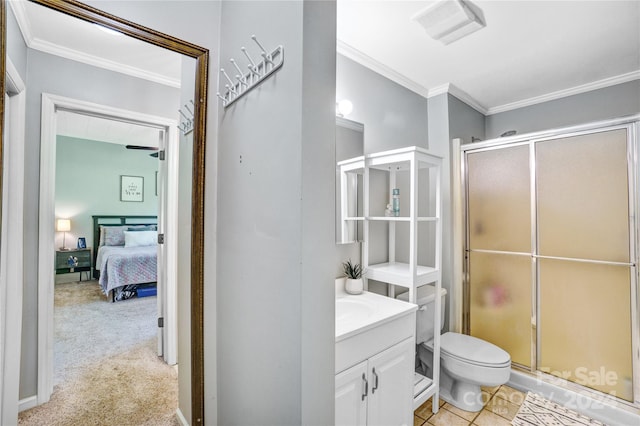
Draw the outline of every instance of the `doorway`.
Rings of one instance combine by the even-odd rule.
[[[207,50],[194,45],[143,27],[108,14],[91,7],[74,2],[54,1],[43,0],[35,2],[89,22],[98,23],[102,26],[192,58],[196,59],[195,88],[193,98],[197,100],[194,105],[193,160],[191,164],[192,168],[191,202],[190,241],[191,255],[190,259],[191,281],[184,284],[190,288],[191,298],[190,306],[191,316],[190,326],[191,330],[191,356],[184,361],[191,362],[191,391],[192,418],[194,423],[204,422],[203,377],[202,291],[203,277],[203,237],[204,205],[203,201],[204,181],[204,154],[206,103],[207,99],[206,88],[206,80],[208,56]],[[37,375],[38,389],[45,389],[46,381],[42,376]],[[39,255],[40,260],[50,257],[50,252],[45,257]],[[35,343],[30,343],[27,348],[34,349]],[[34,365],[31,371],[34,375],[37,370]],[[2,2],[2,9],[6,10],[6,3]],[[31,165],[33,169],[38,170],[37,165]],[[46,342],[45,347],[50,347],[50,342]],[[36,276],[32,269],[30,276]],[[23,356],[27,355],[23,347]],[[33,359],[33,355],[27,354]]]

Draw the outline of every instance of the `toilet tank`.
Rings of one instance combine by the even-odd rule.
[[[425,285],[417,288],[417,303],[419,307],[416,318],[416,344],[420,344],[428,341],[432,339],[434,335],[434,313],[435,307],[434,303],[436,290],[433,285]],[[447,293],[446,289],[441,288],[441,306],[440,331],[443,328],[445,315],[445,297]],[[409,301],[409,292],[405,292],[397,296],[398,300]]]

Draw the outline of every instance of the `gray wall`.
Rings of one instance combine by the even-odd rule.
[[[7,36],[6,43],[7,55],[10,59],[24,81],[26,81],[27,57],[27,48],[19,28],[11,7],[7,3],[6,7],[7,15],[7,29],[6,27]]]
[[[39,189],[40,131],[41,93],[48,93],[165,117],[175,117],[179,98],[179,90],[143,80],[29,49],[28,53],[26,119],[25,166],[25,270],[20,398],[25,398],[37,394],[37,275],[38,257],[33,255],[38,252]]]
[[[520,134],[585,123],[636,114],[640,112],[640,79],[629,82],[563,98],[497,114],[486,116],[486,138],[490,139],[498,137],[507,130],[515,130]]]
[[[229,66],[228,59],[233,57],[243,62],[240,47],[245,46],[253,57],[260,56],[249,36],[255,33],[268,49],[281,44],[285,47],[285,65],[271,77],[231,106],[220,111],[219,140],[217,315],[218,319],[218,423],[226,425],[243,424],[287,425],[334,423],[334,289],[331,277],[334,273],[334,184],[335,112],[333,108],[335,89],[335,3],[327,1],[268,2],[225,2],[222,7],[220,56],[223,67]]]
[[[66,237],[67,247],[76,247],[76,238],[85,236],[88,247],[97,248],[97,242],[93,242],[93,230],[92,215],[156,215],[158,210],[158,198],[156,194],[155,182],[158,160],[149,156],[149,151],[135,150],[128,150],[122,145],[62,136],[58,136],[56,147],[55,210],[57,218],[70,218],[72,226]],[[143,202],[120,202],[120,175],[140,176],[144,178],[144,189]],[[61,246],[63,237],[60,233],[56,233],[56,248]]]
[[[337,65],[336,100],[350,99],[354,106],[353,112],[346,118],[365,124],[365,154],[411,146],[417,146],[428,149],[428,138],[427,99],[343,56],[337,55]]]

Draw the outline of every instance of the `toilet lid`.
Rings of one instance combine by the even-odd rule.
[[[496,367],[501,367],[509,365],[511,361],[510,356],[506,351],[486,341],[470,336],[458,333],[448,332],[441,335],[441,353],[479,366]]]

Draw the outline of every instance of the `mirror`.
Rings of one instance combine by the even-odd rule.
[[[23,252],[32,254],[24,259],[25,277],[19,284],[24,296],[22,314],[23,320],[21,347],[20,398],[29,398],[37,394],[39,401],[45,402],[53,390],[51,372],[50,359],[52,351],[50,344],[53,322],[45,323],[53,308],[53,277],[42,271],[54,271],[47,262],[53,262],[54,235],[53,226],[53,195],[42,198],[38,182],[48,171],[51,163],[55,168],[55,157],[40,159],[42,142],[52,135],[55,141],[56,117],[47,122],[47,117],[54,117],[60,103],[72,99],[79,104],[103,105],[155,117],[168,117],[177,124],[181,121],[175,107],[192,99],[192,130],[188,135],[180,132],[181,152],[185,143],[190,148],[185,162],[180,164],[178,183],[186,182],[187,205],[192,207],[185,220],[175,224],[191,241],[179,253],[187,255],[183,262],[188,278],[180,291],[191,303],[186,308],[190,340],[190,390],[192,423],[204,424],[203,284],[204,244],[204,161],[208,50],[128,21],[75,1],[53,0],[33,0],[25,6],[41,5],[83,22],[98,24],[103,28],[146,44],[152,48],[171,51],[183,57],[183,77],[177,87],[155,81],[155,86],[165,93],[171,92],[177,103],[171,107],[171,115],[164,114],[158,100],[164,98],[148,90],[140,90],[140,84],[149,89],[154,81],[124,74],[125,66],[116,70],[42,51],[28,45],[20,30],[14,9],[21,3],[1,0],[0,15],[2,22],[2,52],[7,55],[0,65],[3,93],[5,89],[5,61],[8,71],[19,73],[25,84],[28,98],[24,115],[26,132],[21,140],[8,138],[1,140],[7,146],[25,143],[24,174],[28,176],[24,184],[25,227]],[[33,25],[30,30],[38,30],[37,25],[53,27],[53,22],[48,19]],[[94,50],[89,56],[98,57],[102,51],[98,45],[88,42]],[[146,193],[152,195],[154,183],[148,182]],[[43,221],[38,211],[52,211]],[[53,28],[54,33],[60,35],[68,29]],[[94,84],[89,84],[86,78],[99,78]],[[46,116],[45,106],[54,112]],[[86,38],[75,33],[77,40]],[[82,73],[89,67],[93,67],[90,72]],[[101,215],[112,212],[95,212]],[[56,94],[48,97],[42,93]]]
[[[364,159],[364,125],[341,117],[336,117],[336,146],[335,150],[336,164],[336,227],[336,244],[345,244],[362,241],[363,235],[363,181]]]

